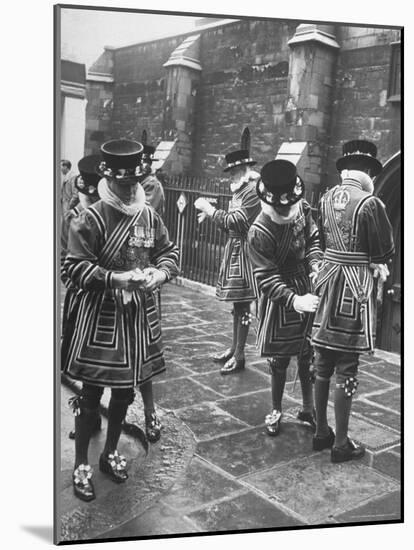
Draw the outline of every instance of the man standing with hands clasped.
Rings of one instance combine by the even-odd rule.
[[[101,148],[103,159],[99,169],[102,176],[98,186],[100,200],[87,208],[71,221],[64,269],[73,286],[78,289],[67,318],[62,344],[62,369],[69,378],[82,382],[81,396],[73,399],[71,404],[75,415],[75,462],[73,474],[73,487],[75,496],[88,502],[96,497],[92,481],[92,468],[88,463],[88,446],[99,412],[99,404],[105,387],[111,388],[111,397],[108,408],[108,425],[105,446],[99,460],[99,468],[115,483],[125,482],[128,477],[126,459],[116,451],[123,421],[134,398],[134,387],[139,386],[144,404],[146,434],[149,441],[154,442],[160,438],[161,425],[155,412],[152,389],[152,377],[165,370],[161,338],[160,322],[153,291],[178,273],[178,249],[169,239],[168,232],[158,214],[145,203],[145,194],[135,175],[143,145],[134,141],[122,139],[105,142]]]
[[[310,326],[307,317],[317,309],[318,298],[311,293],[311,281],[317,274],[318,264],[322,257],[316,225],[312,218],[310,205],[304,200],[304,183],[297,174],[295,165],[285,160],[274,160],[264,165],[261,171],[261,178],[257,185],[257,193],[262,202],[262,211],[250,228],[248,239],[250,256],[261,295],[259,317],[258,344],[262,356],[268,357],[272,388],[272,411],[265,419],[267,433],[273,437],[279,434],[282,415],[282,401],[286,379],[286,372],[292,356],[298,356],[298,372],[302,391],[303,407],[298,413],[298,419],[307,423],[314,429],[315,425],[313,410],[313,390],[310,372],[312,351],[307,339]]]
[[[365,451],[363,445],[355,443],[348,436],[348,428],[353,396],[358,386],[357,373],[360,353],[373,352],[376,326],[376,296],[374,278],[378,277],[381,282],[385,281],[389,273],[386,263],[394,253],[392,229],[382,202],[371,194],[373,189],[372,178],[381,172],[382,166],[376,157],[377,149],[374,144],[364,140],[356,140],[343,144],[343,155],[336,164],[342,180],[341,184],[329,190],[321,199],[319,224],[324,257],[316,285],[316,291],[320,297],[312,332],[312,341],[315,348],[315,366],[316,372],[315,393],[317,424],[316,434],[313,440],[313,448],[318,451],[331,447],[331,461],[336,463],[363,458]],[[327,425],[327,408],[330,380],[334,373],[336,377],[334,404],[336,433]]]

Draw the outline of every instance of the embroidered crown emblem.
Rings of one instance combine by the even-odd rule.
[[[341,210],[341,211],[345,210],[346,205],[349,203],[350,199],[349,193],[345,190],[341,190],[334,194],[335,195],[333,199],[333,205],[335,210]]]

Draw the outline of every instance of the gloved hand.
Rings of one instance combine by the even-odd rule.
[[[379,264],[371,263],[369,267],[373,270],[373,277],[375,278],[379,277],[379,281],[383,283],[386,281],[390,273],[387,265],[385,264]]]
[[[166,281],[167,277],[166,273],[153,267],[149,267],[142,270],[145,275],[145,281],[143,285],[144,290],[149,292],[153,290],[162,284]]]
[[[210,204],[210,203],[207,199],[203,197],[199,197],[195,202],[194,205],[196,209],[202,211],[200,212],[204,212],[207,216],[211,217],[214,213],[215,209],[216,210],[214,206]]]
[[[142,285],[145,280],[145,274],[141,270],[137,269],[119,273],[115,272],[112,275],[112,284],[113,288],[124,289],[122,290],[132,291],[137,289],[142,286]]]
[[[296,311],[300,313],[311,312],[315,312],[317,308],[319,302],[319,298],[312,294],[308,293],[302,296],[296,295],[293,302],[293,306]]]

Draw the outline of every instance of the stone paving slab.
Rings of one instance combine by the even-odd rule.
[[[218,376],[221,365],[215,363],[209,358],[201,355],[197,357],[191,357],[191,355],[182,358],[179,364],[189,370],[189,376],[196,374],[203,374],[205,373],[216,372]],[[169,361],[169,357],[172,357],[171,352],[166,352],[165,357],[168,365]],[[167,371],[168,373],[168,366]]]
[[[191,340],[189,341],[181,339],[180,341],[175,340],[173,341],[165,340],[165,353],[171,357],[175,358],[180,357],[180,359],[189,360],[195,362],[200,358],[210,365],[210,370],[214,369],[215,364],[213,362],[211,356],[217,351],[227,347],[231,344],[231,340],[227,338],[225,345],[217,345],[217,342],[213,339],[202,338],[204,340]]]
[[[246,491],[239,483],[210,466],[204,461],[195,456],[189,466],[184,477],[178,480],[167,496],[163,497],[163,502],[176,509],[188,513],[205,506],[212,502],[226,497],[230,494],[234,494]]]
[[[367,397],[366,399],[375,404],[378,404],[389,409],[396,410],[395,405],[400,403],[401,392],[400,388],[395,388],[388,391],[377,394],[373,394]]]
[[[208,401],[215,401],[222,396],[199,384],[190,378],[184,378],[180,379],[170,380],[153,383],[154,398],[158,404],[167,409],[173,410],[181,408],[186,405],[189,406]]]
[[[184,517],[178,512],[168,506],[158,503],[147,510],[141,515],[108,532],[102,534],[102,538],[108,539],[119,538],[153,537],[159,535],[173,534],[177,535],[197,532],[199,529],[195,524]]]
[[[184,328],[173,328],[163,329],[162,335],[164,342],[179,342],[189,340],[205,339],[206,333],[199,328],[190,325]]]
[[[154,381],[155,382],[168,381],[174,379],[186,377],[190,376],[194,372],[187,368],[185,363],[181,363],[177,361],[173,360],[167,360],[168,367],[164,372],[158,375]]]
[[[361,359],[361,363],[358,369],[362,372],[368,373],[376,376],[395,384],[400,384],[401,380],[401,366],[393,364],[383,361],[372,363],[364,363]]]
[[[395,491],[389,494],[386,494],[378,498],[373,499],[366,503],[358,507],[337,516],[334,518],[340,523],[369,522],[397,520],[401,520],[401,495],[400,491]]]
[[[191,378],[204,386],[213,390],[224,397],[240,395],[269,387],[269,382],[261,374],[248,369],[230,375],[222,375],[216,372],[212,372],[191,377]]]
[[[352,414],[358,413],[356,414],[363,416],[368,420],[378,423],[388,428],[394,429],[395,431],[400,432],[401,428],[401,417],[399,413],[381,408],[361,399],[354,402],[352,406]]]
[[[206,532],[210,531],[221,532],[232,530],[239,530],[290,527],[301,525],[299,520],[291,516],[276,506],[252,492],[246,493],[227,500],[212,504],[203,510],[196,511],[188,515],[197,525],[201,531]]]
[[[225,471],[237,477],[257,471],[269,468],[277,463],[312,454],[312,432],[305,426],[301,424],[287,421],[283,425],[279,436],[271,438],[267,435],[264,427],[258,427],[238,433],[225,436],[208,441],[199,442],[196,453],[206,460],[216,465]]]
[[[373,424],[352,414],[349,423],[349,433],[350,437],[364,444],[370,450],[378,450],[400,443],[400,434],[382,427]],[[328,406],[328,425],[335,426],[334,408],[332,406]]]
[[[380,472],[399,481],[401,480],[401,457],[396,453],[392,452],[394,450],[390,451],[385,451],[374,455],[371,466]]]
[[[271,393],[270,389],[266,389],[240,396],[224,399],[217,402],[219,407],[251,426],[263,425],[265,417],[272,410]],[[290,411],[293,408],[297,409],[297,403],[284,395],[284,412]]]
[[[308,522],[314,524],[326,523],[341,511],[356,507],[360,502],[374,496],[398,489],[398,485],[393,481],[382,476],[360,462],[356,463],[331,464],[329,450],[304,458],[289,461],[289,463],[276,466],[268,470],[244,477],[244,481],[260,490],[267,495],[302,517]]]
[[[220,408],[216,403],[204,403],[176,411],[177,416],[190,428],[198,440],[204,440],[209,439],[238,431],[250,427],[245,423],[240,421]]]

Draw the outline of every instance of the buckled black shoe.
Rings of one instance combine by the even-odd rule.
[[[224,363],[226,362],[232,357],[234,353],[232,349],[230,347],[222,352],[213,355],[212,358],[213,362],[220,363]]]
[[[313,413],[302,411],[304,410],[299,410],[298,414],[297,415],[297,419],[308,424],[312,429],[314,433],[316,430],[316,426],[315,411],[311,412]]]
[[[147,439],[152,443],[154,443],[160,439],[161,435],[162,426],[154,411],[149,414],[145,413],[145,426],[146,430],[145,431]]]
[[[101,432],[102,421],[101,416],[98,416],[96,423],[94,427],[91,436],[96,435],[100,430]],[[75,430],[71,430],[68,435],[69,439],[74,440],[75,438]]]
[[[365,454],[365,448],[363,445],[359,445],[349,438],[346,445],[342,447],[332,447],[331,452],[331,462],[338,463],[347,461],[352,460],[356,460],[362,458]]]
[[[243,370],[245,367],[245,359],[236,359],[234,356],[230,358],[220,370],[221,375],[226,375],[234,373]]]
[[[269,436],[275,436],[279,435],[282,416],[282,412],[274,409],[270,414],[266,415],[265,420],[266,431]]]
[[[92,501],[96,498],[93,484],[91,479],[92,477],[93,471],[92,467],[88,464],[81,464],[73,471],[72,478],[73,488],[75,496],[80,499],[86,502]]]
[[[321,451],[325,449],[330,448],[333,446],[335,438],[335,434],[331,427],[329,427],[329,432],[327,436],[322,437],[318,436],[314,436],[312,442],[313,450],[317,451]]]
[[[107,456],[101,455],[99,461],[99,467],[100,471],[108,475],[113,482],[117,483],[123,483],[128,479],[128,475],[126,469],[127,462],[124,456],[119,454],[116,449],[113,453],[109,453]]]

